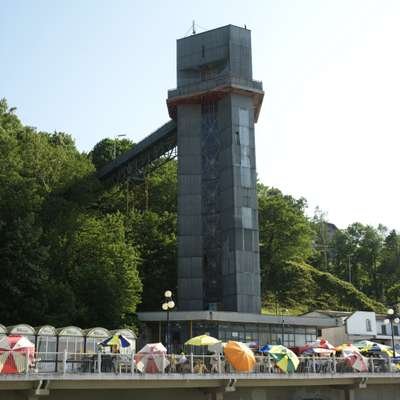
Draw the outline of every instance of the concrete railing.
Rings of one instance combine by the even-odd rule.
[[[140,375],[144,373],[149,374],[196,374],[210,376],[220,374],[232,374],[237,372],[227,360],[221,355],[187,355],[177,354],[146,356],[153,367],[146,367],[146,362],[136,354],[84,353],[37,353],[33,354],[20,353],[18,358],[9,357],[0,370],[1,380],[10,375],[31,375],[52,374],[63,375],[86,374],[121,374]],[[300,363],[296,371],[289,375],[304,374],[339,374],[358,373],[357,369],[352,367],[348,358],[307,356],[299,358]],[[400,372],[395,363],[388,357],[382,358],[364,358],[368,370],[361,372],[377,374]],[[286,374],[279,369],[271,356],[270,355],[256,356],[256,363],[254,369],[245,375],[269,374],[282,376]]]
[[[200,92],[210,90],[216,87],[220,86],[229,85],[229,86],[234,85],[242,86],[247,88],[261,92],[263,89],[262,82],[253,80],[244,79],[240,77],[230,74],[224,74],[203,81],[185,84],[175,89],[168,90],[168,96],[170,99],[178,96],[182,96],[196,92]]]

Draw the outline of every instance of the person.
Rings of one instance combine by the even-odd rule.
[[[119,348],[118,344],[114,344],[111,348],[112,356],[112,366],[113,372],[117,373],[118,371],[119,358],[118,356],[119,352]]]
[[[182,351],[179,356],[177,364],[178,368],[178,371],[183,373],[185,369],[185,364],[186,364],[188,360],[183,351]]]
[[[112,344],[111,352],[115,354],[120,352],[119,349],[119,348],[118,344],[114,344],[113,346]]]
[[[194,368],[194,373],[197,373],[201,374],[209,372],[205,364],[200,360],[196,360],[196,362]]]
[[[211,363],[211,373],[215,372],[216,373],[220,373],[220,355],[215,353],[211,358],[210,365]]]
[[[171,354],[169,357],[169,363],[170,361],[169,368],[169,372],[174,373],[176,372],[177,360],[175,354]]]

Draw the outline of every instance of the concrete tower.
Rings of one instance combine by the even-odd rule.
[[[257,206],[254,124],[257,120],[263,97],[262,83],[252,80],[251,32],[245,29],[230,25],[177,40],[177,89],[169,91],[167,100],[170,116],[177,122],[178,164],[178,301],[180,310],[217,310],[260,313],[259,233]]]

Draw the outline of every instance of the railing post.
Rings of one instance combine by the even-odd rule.
[[[168,356],[166,353],[165,358],[163,354],[162,359],[162,372],[164,375],[165,371],[165,360]]]
[[[333,354],[333,373],[336,373],[337,371],[337,365],[336,358],[336,354]]]
[[[66,374],[67,366],[67,349],[65,349],[63,355],[63,374]]]
[[[315,356],[313,353],[312,358],[312,365],[313,373],[316,373],[316,367]]]
[[[222,371],[222,367],[221,358],[221,354],[218,353],[218,373],[220,373],[221,375]]]
[[[193,353],[191,353],[190,356],[190,367],[192,375],[193,373],[194,367],[193,363],[194,365],[193,360]]]
[[[25,361],[25,372],[27,376],[29,373],[29,353],[27,350],[25,353],[26,358]]]
[[[369,362],[371,365],[370,370],[373,374],[374,372],[374,358],[372,357],[370,359],[369,357]]]
[[[135,362],[134,357],[135,355],[132,351],[131,356],[131,361],[130,359],[131,365],[131,373],[133,376],[134,372]]]
[[[101,354],[99,351],[97,354],[97,370],[99,371],[97,371],[100,375],[101,373],[101,362],[102,362],[101,358]]]
[[[269,352],[267,355],[267,361],[268,373],[272,373],[271,358]]]

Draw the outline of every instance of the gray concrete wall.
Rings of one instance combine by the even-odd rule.
[[[256,400],[396,400],[400,399],[400,385],[370,385],[363,389],[345,389],[341,387],[314,386],[298,388],[294,387],[261,387],[239,388],[233,392],[217,392],[213,389],[202,388],[172,389],[90,389],[50,390],[49,395],[40,398],[50,400],[130,400],[134,399],[147,400]],[[29,399],[29,391],[22,391],[4,390],[0,392],[0,400],[14,400]]]
[[[232,311],[247,313],[259,313],[261,308],[260,293],[259,242],[256,184],[256,172],[254,126],[254,106],[252,98],[247,95],[234,94],[230,88],[221,99],[206,95],[199,99],[196,95],[196,84],[206,81],[214,82],[218,86],[220,77],[228,74],[239,78],[246,82],[252,82],[251,38],[250,30],[230,25],[179,40],[177,46],[177,74],[178,88],[189,87],[185,94],[186,100],[177,104],[178,166],[178,300],[180,310],[200,310],[204,309]]]
[[[251,33],[249,30],[231,25],[226,26],[177,40],[177,84],[178,88],[229,74],[251,81],[252,77]]]
[[[196,104],[192,105],[183,105],[178,107],[178,156],[178,303],[181,310],[203,310],[203,238],[201,213],[202,209],[202,195],[201,180],[202,176],[201,157],[201,105]]]

